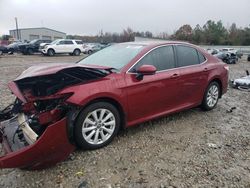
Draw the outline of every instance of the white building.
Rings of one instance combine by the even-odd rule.
[[[39,27],[41,28],[24,28],[18,29],[18,34],[16,29],[14,30],[10,30],[9,32],[12,37],[16,39],[18,39],[22,41],[30,41],[36,39],[40,39],[53,40],[51,41],[58,39],[66,38],[66,33],[58,31],[44,27]]]

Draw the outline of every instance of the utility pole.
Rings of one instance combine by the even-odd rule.
[[[18,27],[17,17],[15,17],[16,28],[17,38],[19,40],[21,40],[21,36],[19,32]]]

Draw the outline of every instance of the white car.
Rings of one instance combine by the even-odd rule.
[[[90,44],[85,44],[84,46],[83,53],[86,54],[91,54],[104,48],[104,46],[100,44],[92,43],[88,43]]]
[[[47,45],[46,45],[42,48],[40,50],[44,55],[55,56],[53,55],[58,54],[69,53],[70,55],[74,55],[77,56],[81,54],[82,51],[83,53],[83,42],[80,40],[62,39],[58,39]]]

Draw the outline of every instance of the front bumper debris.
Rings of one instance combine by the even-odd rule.
[[[2,148],[5,154],[6,155],[0,156],[0,168],[19,168],[36,169],[40,169],[48,167],[66,159],[73,150],[74,152],[75,146],[69,143],[67,132],[67,119],[66,117],[48,126],[40,137],[30,128],[26,120],[24,115],[20,114],[19,115],[8,120],[4,121],[0,123],[0,143],[2,143]]]

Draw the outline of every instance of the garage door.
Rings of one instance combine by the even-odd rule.
[[[45,40],[51,40],[51,36],[42,36],[42,39]]]
[[[35,39],[39,39],[39,35],[29,35],[29,37],[30,41]]]

